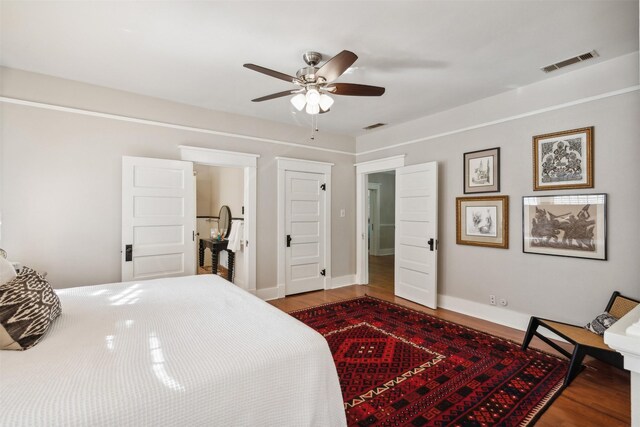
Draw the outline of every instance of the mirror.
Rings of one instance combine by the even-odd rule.
[[[227,205],[223,205],[220,209],[219,214],[218,229],[221,234],[223,238],[227,238],[230,232],[231,220],[231,213],[230,209]]]

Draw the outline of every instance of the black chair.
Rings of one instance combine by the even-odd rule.
[[[563,386],[568,386],[582,369],[582,362],[585,356],[589,355],[621,369],[623,368],[623,359],[622,355],[605,344],[603,336],[594,333],[582,327],[532,316],[522,344],[522,351],[527,349],[534,335],[571,360]],[[612,295],[605,309],[606,312],[619,319],[640,303],[640,301],[623,296],[616,290]],[[537,331],[539,327],[543,327],[559,336],[575,346],[572,354]]]

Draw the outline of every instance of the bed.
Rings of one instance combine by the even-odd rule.
[[[281,311],[217,276],[204,275],[73,288],[57,291],[64,310],[39,344],[26,351],[0,351],[0,425],[61,425],[70,426],[107,425],[130,426],[155,425],[282,426],[338,426],[346,424],[341,393],[335,366],[325,339],[315,331]]]

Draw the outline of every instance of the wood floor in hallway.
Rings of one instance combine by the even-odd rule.
[[[369,255],[369,286],[385,289],[393,293],[394,289],[394,255],[378,256]]]

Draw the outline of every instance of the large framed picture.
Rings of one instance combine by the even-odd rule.
[[[476,193],[500,192],[500,148],[491,148],[472,152],[464,153],[463,157],[464,165],[464,194]]]
[[[533,169],[534,191],[545,190],[593,188],[593,127],[582,128],[535,136],[533,138]]]
[[[456,219],[457,227],[456,244],[491,247],[504,249],[508,249],[508,231],[509,201],[508,196],[477,196],[475,197],[460,197],[456,198]]]
[[[606,230],[606,194],[579,194],[577,195],[563,195],[523,197],[523,252],[550,255],[606,260],[607,239]]]

